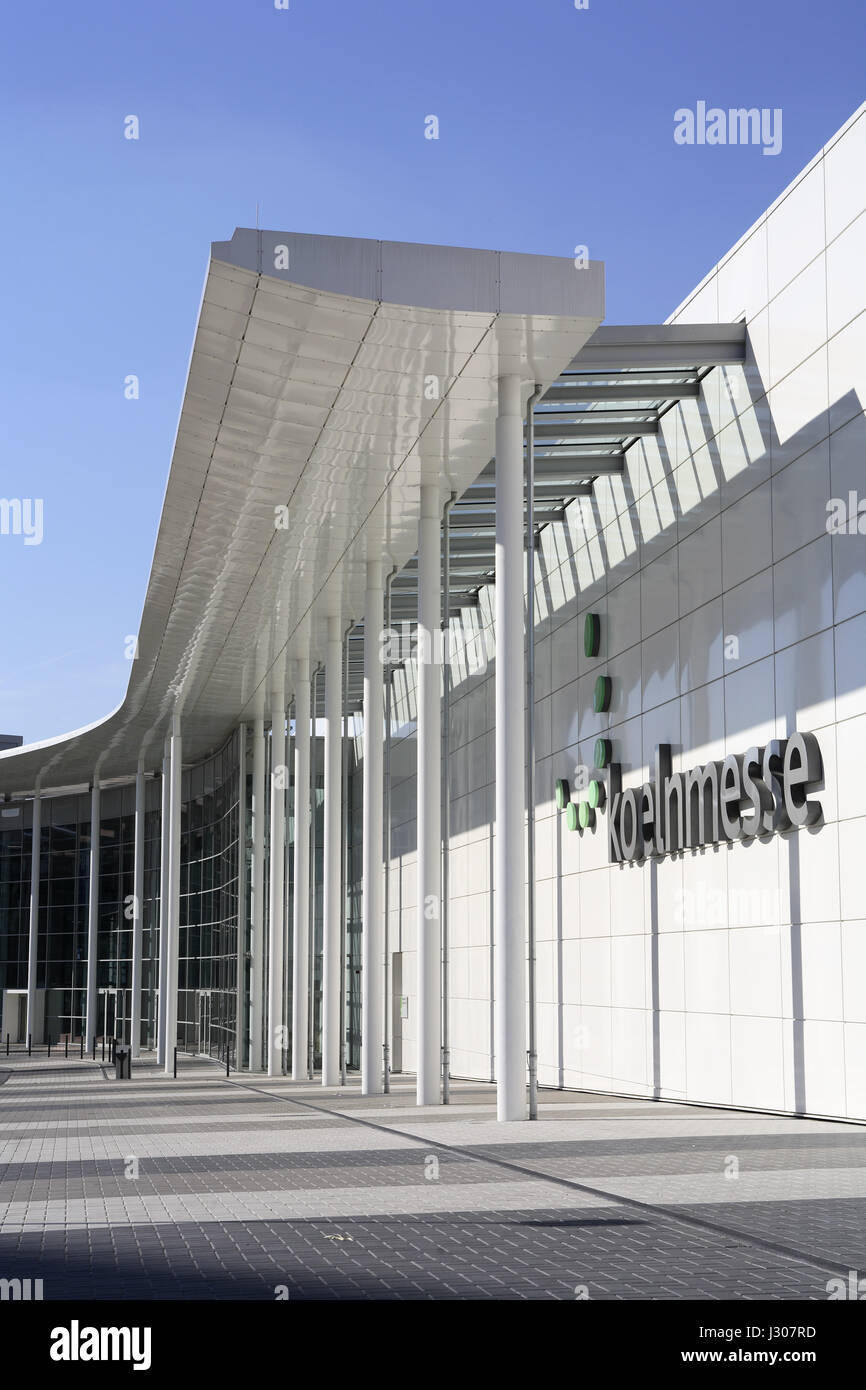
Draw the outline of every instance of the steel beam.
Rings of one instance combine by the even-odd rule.
[[[624,453],[618,446],[602,451],[585,450],[568,444],[559,447],[571,450],[567,455],[551,453],[549,457],[545,456],[548,450],[552,450],[558,446],[545,445],[541,452],[535,449],[536,481],[554,481],[560,477],[572,477],[579,473],[586,478],[602,473],[621,472],[624,466]],[[495,469],[491,463],[482,471],[476,480],[477,485],[495,479]]]
[[[644,366],[673,369],[737,363],[745,360],[746,327],[744,323],[727,324],[628,325],[602,326],[594,332],[566,370],[574,374],[584,370],[619,369]]]
[[[650,402],[697,398],[700,393],[700,383],[696,381],[673,382],[662,380],[657,381],[636,379],[633,383],[627,379],[614,383],[610,382],[594,384],[585,380],[577,373],[574,384],[570,384],[566,375],[562,376],[548,389],[543,398],[542,405],[535,413],[536,422],[544,421],[548,413],[542,406],[555,405],[561,410],[568,403],[619,401],[634,402]]]
[[[567,442],[589,439],[615,439],[655,435],[660,430],[657,416],[652,419],[627,419],[621,416],[605,418],[607,412],[585,412],[585,419],[575,422],[536,426],[535,433],[538,440],[560,440]]]

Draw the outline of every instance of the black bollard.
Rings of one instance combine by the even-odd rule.
[[[80,1036],[80,1058],[83,1059],[83,1030]]]
[[[96,1056],[96,1035],[93,1035],[92,1052],[92,1058],[95,1062]]]
[[[31,1051],[32,1035],[28,1033],[28,1056],[31,1056]]]
[[[68,1059],[68,1033],[65,1037],[65,1059]]]
[[[50,1059],[51,1051],[51,1043],[50,1032],[48,1036],[47,1054]]]
[[[177,1077],[177,1048],[175,1046],[173,1056],[173,1074],[175,1080]]]

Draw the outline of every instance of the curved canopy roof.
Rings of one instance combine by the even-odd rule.
[[[140,756],[156,768],[172,712],[183,717],[184,761],[195,762],[219,745],[235,721],[268,713],[270,690],[282,680],[290,693],[297,656],[322,657],[328,615],[347,623],[362,616],[367,560],[401,568],[415,553],[422,484],[461,494],[493,457],[498,376],[519,372],[525,399],[535,382],[548,387],[569,364],[603,319],[603,266],[513,253],[239,229],[229,242],[213,243],[129,686],[122,704],[104,719],[66,736],[0,754],[0,794],[23,795],[40,782],[44,791],[130,776]]]

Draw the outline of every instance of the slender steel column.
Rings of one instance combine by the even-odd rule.
[[[238,827],[237,901],[236,956],[236,1016],[234,1065],[236,1070],[242,1067],[244,1058],[245,1028],[247,936],[248,926],[246,886],[246,854],[248,846],[246,812],[247,740],[247,724],[241,721],[238,727]]]
[[[383,589],[381,561],[367,561],[364,632],[364,743],[362,881],[363,920],[361,985],[362,989],[362,1036],[361,1053],[362,1095],[382,1094],[384,1087],[382,1071],[383,1045],[383,994],[382,981],[384,946],[382,903],[383,688],[380,642],[383,625]]]
[[[28,1038],[36,1034],[37,973],[38,969],[38,927],[40,895],[41,837],[41,776],[37,778],[33,801],[32,818],[31,879],[28,952],[26,1032]]]
[[[281,1074],[283,1049],[282,1016],[283,939],[284,925],[285,799],[287,782],[285,697],[283,676],[279,671],[275,675],[272,696],[271,747],[271,814],[270,837],[268,1018],[267,1070],[269,1078]]]
[[[310,849],[310,699],[309,658],[298,659],[295,699],[294,843],[293,959],[292,1020],[292,1080],[302,1081],[307,1073],[309,1021],[309,889]]]
[[[439,489],[435,486],[422,486],[418,552],[417,761],[417,989],[418,1011],[417,1042],[417,1105],[432,1105],[440,1102],[441,1050],[441,722],[439,646],[441,593]]]
[[[385,1095],[390,1093],[392,1019],[391,1012],[392,986],[390,948],[390,881],[391,841],[391,740],[393,669],[390,660],[385,663],[384,674],[385,687],[384,698],[385,706],[383,762],[383,857],[384,863],[383,886],[384,960],[383,982],[384,990],[383,1003],[384,1055],[383,1082]],[[389,648],[392,638],[391,614],[392,608],[391,600],[393,579],[397,572],[396,565],[386,577],[384,618]]]
[[[444,1104],[450,1104],[450,1028],[449,999],[450,983],[449,934],[450,892],[450,705],[451,683],[450,658],[450,512],[457,495],[452,493],[444,507],[442,527],[442,571],[443,575],[442,618],[442,795],[441,822],[442,856],[441,872],[442,892],[441,930],[442,936],[442,1099]]]
[[[349,714],[348,703],[349,657],[348,640],[355,623],[350,623],[345,632],[343,640],[343,687],[342,702],[343,724],[342,760],[343,798],[341,864],[340,965],[340,1071],[341,1085],[345,1085],[347,1078],[347,957],[349,893],[349,860],[348,853],[351,818],[349,771]]]
[[[519,375],[511,374],[499,378],[499,411],[496,423],[495,479],[496,485],[495,635],[496,639],[495,721],[496,823],[494,931],[495,967],[495,1054],[497,1085],[497,1116],[502,1122],[526,1118],[526,1041],[525,996],[526,949],[524,905],[525,871],[524,820],[525,762],[524,698],[523,469],[523,430]]]
[[[292,729],[294,709],[294,700],[287,687],[286,716],[286,790],[284,804],[283,923],[283,956],[281,985],[283,1037],[282,1072],[285,1076],[290,1074],[289,1054],[292,1017],[291,1000],[293,985],[290,939],[293,935],[292,868],[293,862],[293,842],[290,838],[290,826],[293,820],[294,799],[293,784],[294,748]],[[290,667],[294,678],[294,661]]]
[[[323,963],[322,1086],[337,1086],[340,1081],[340,1019],[341,943],[340,900],[341,870],[341,718],[342,642],[340,618],[329,615],[327,622],[327,640],[325,666],[324,777],[323,908]]]
[[[528,1031],[529,1120],[537,1120],[538,1093],[537,1074],[536,965],[535,802],[535,624],[534,601],[535,584],[534,443],[534,407],[543,390],[537,384],[527,403],[526,416],[525,485],[526,507],[526,688],[525,715],[527,771],[526,777],[527,839]]]
[[[171,721],[169,771],[169,831],[167,917],[167,951],[165,1029],[165,1075],[173,1075],[173,1052],[177,1044],[178,1014],[179,917],[180,913],[180,851],[182,747],[181,723],[179,714],[173,714]]]
[[[135,784],[135,798],[132,951],[130,1034],[131,1057],[138,1058],[140,1054],[141,1024],[143,906],[145,838],[145,790],[144,759],[142,755],[138,762]]]
[[[87,990],[86,995],[86,1039],[89,1044],[95,1036],[97,1025],[97,967],[98,933],[99,864],[100,844],[100,789],[97,775],[91,787],[91,841],[89,871]]]
[[[161,830],[158,992],[157,1049],[157,1064],[164,1067],[166,1059],[166,1019],[168,964],[169,853],[170,837],[170,737],[166,736],[164,744],[161,784]]]
[[[310,834],[309,897],[308,1008],[309,1012],[307,1070],[308,1079],[313,1081],[315,1056],[315,994],[316,914],[316,897],[317,893],[316,874],[317,847],[316,843],[317,777],[317,762],[316,736],[318,701],[318,678],[320,667],[319,663],[311,677],[311,771],[310,794],[311,815]]]
[[[265,753],[264,720],[258,716],[253,723],[253,750],[251,820],[251,839],[250,984],[250,1015],[249,1068],[256,1072],[262,1070],[264,901],[265,795]]]

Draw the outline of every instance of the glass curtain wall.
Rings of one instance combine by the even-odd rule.
[[[40,849],[40,898],[37,951],[37,990],[43,992],[42,1031],[32,1042],[79,1040],[85,1025],[91,832],[89,793],[42,799]],[[96,1036],[129,1038],[131,999],[132,911],[134,838],[134,786],[104,789],[101,800]],[[4,991],[26,991],[32,832],[32,801],[5,808],[0,819],[0,987]]]
[[[26,991],[29,923],[31,836],[30,805],[20,803],[0,808],[0,986],[3,1002],[3,1044],[8,1032],[12,1043],[25,1042],[24,999],[12,991]]]
[[[182,774],[180,922],[178,977],[178,1049],[223,1059],[228,1049],[234,1059],[236,1032],[236,1002],[240,803],[239,768],[239,733],[237,729],[216,755]]]
[[[224,1058],[228,1046],[234,1059],[236,1037],[238,882],[249,892],[249,820],[251,761],[248,757],[243,838],[239,776],[239,731],[235,730],[222,748],[199,766],[184,771],[182,782],[178,1043],[181,1050]],[[44,1003],[44,1025],[34,1043],[78,1041],[85,1026],[91,833],[89,792],[42,799],[37,987]],[[96,1035],[130,1040],[135,810],[135,784],[104,788],[101,797]],[[0,989],[4,1029],[17,1036],[27,988],[33,802],[24,801],[0,807]],[[161,777],[149,776],[145,785],[145,848],[142,926],[142,1046],[157,1046],[161,825]],[[248,1008],[248,979],[244,983],[244,1008]]]

